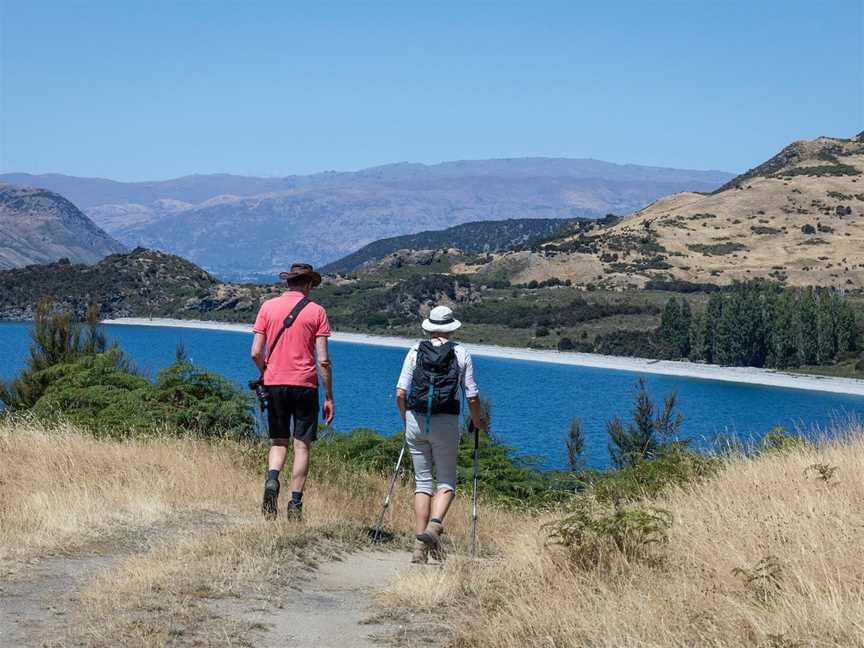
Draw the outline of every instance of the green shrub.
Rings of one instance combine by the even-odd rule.
[[[254,421],[251,415],[253,405],[251,397],[237,388],[233,383],[221,376],[197,367],[181,356],[173,364],[158,373],[155,384],[148,386],[148,400],[154,403],[163,421],[169,428],[187,431],[204,436],[209,436],[226,434],[235,437],[250,436],[254,427]]]
[[[175,363],[160,372],[154,384],[138,373],[116,345],[108,349],[104,336],[98,329],[98,310],[90,308],[86,331],[68,315],[51,313],[50,303],[44,302],[37,310],[32,333],[33,342],[27,366],[20,376],[2,389],[0,396],[10,411],[29,411],[38,417],[48,419],[62,418],[95,434],[120,436],[161,431],[191,433],[203,436],[230,436],[235,438],[251,436],[254,428],[251,399],[226,379],[193,366],[179,349]]]
[[[643,460],[622,469],[594,474],[588,478],[588,487],[599,501],[618,504],[656,497],[670,488],[701,481],[715,474],[721,464],[719,459],[696,453],[678,445],[673,445],[664,449],[652,460]]]
[[[640,506],[610,507],[588,496],[577,499],[567,517],[545,526],[550,541],[567,549],[570,560],[579,567],[586,568],[608,565],[611,557],[619,556],[631,561],[646,558],[651,547],[667,542],[667,532],[672,523],[672,514],[663,508]]]
[[[761,603],[767,603],[773,598],[780,593],[783,573],[782,565],[776,556],[770,555],[764,557],[751,567],[733,568],[732,573],[741,579],[748,591]]]
[[[805,439],[800,435],[788,432],[783,426],[776,426],[769,431],[763,438],[760,445],[760,450],[764,452],[773,451],[786,451],[801,448],[805,443]]]
[[[358,428],[349,433],[332,432],[314,448],[317,454],[326,456],[337,461],[349,463],[357,468],[382,475],[391,474],[395,466],[403,440],[403,433],[389,437],[385,437],[370,429]],[[411,462],[407,453],[402,462],[405,468],[411,471]]]
[[[62,363],[71,362],[84,356],[104,352],[107,347],[106,337],[99,329],[99,310],[94,306],[89,306],[86,311],[86,327],[74,320],[71,314],[56,311],[51,300],[43,299],[37,306],[31,331],[31,343],[26,367],[17,378],[7,383],[0,381],[0,400],[10,411],[30,409],[41,397],[47,385],[44,370]]]
[[[786,169],[777,173],[775,177],[783,177],[788,178],[801,175],[814,177],[833,176],[854,176],[861,175],[861,172],[853,166],[837,162],[838,163],[816,166],[807,166],[790,169]]]
[[[73,362],[58,364],[44,370],[35,376],[44,386],[43,393],[30,410],[38,417],[50,419],[63,418],[80,427],[97,434],[121,436],[162,431],[190,433],[206,437],[227,435],[236,438],[251,436],[254,426],[251,399],[226,379],[202,370],[181,358],[159,373],[155,383],[129,370],[119,349],[113,349],[103,353],[83,356]]]
[[[710,244],[693,244],[686,246],[692,251],[708,256],[723,256],[731,254],[735,252],[748,250],[747,246],[740,243],[727,241],[725,242]]]
[[[121,364],[122,356],[117,349],[105,353],[82,357],[75,361],[55,365],[35,374],[34,378],[43,385],[42,394],[29,410],[39,418],[48,419],[62,418],[79,427],[101,435],[111,434],[124,435],[155,431],[159,426],[148,403],[148,391],[151,385],[145,378],[127,371]]]

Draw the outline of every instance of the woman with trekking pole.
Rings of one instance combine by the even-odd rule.
[[[443,521],[455,495],[458,451],[460,436],[460,388],[467,402],[474,428],[485,429],[471,356],[465,348],[452,341],[449,337],[462,326],[447,306],[436,306],[422,323],[422,329],[429,334],[429,338],[413,346],[406,356],[396,388],[396,401],[405,425],[405,446],[411,455],[416,481],[414,500],[416,540],[411,562],[422,564],[427,562],[429,554],[440,551],[440,540],[444,530]],[[472,512],[472,519],[476,519],[476,507]],[[476,472],[476,450],[475,446],[475,476]]]

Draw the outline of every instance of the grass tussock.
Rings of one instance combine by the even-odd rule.
[[[380,600],[388,606],[444,611],[453,623],[456,647],[591,646],[756,646],[776,648],[807,646],[864,646],[864,565],[860,558],[864,527],[864,432],[860,426],[847,439],[817,446],[796,445],[766,452],[756,458],[731,458],[716,474],[690,486],[673,488],[661,496],[621,508],[605,515],[578,509],[531,518],[510,513],[503,530],[493,527],[503,520],[482,520],[486,534],[505,531],[496,558],[482,561],[450,560],[442,571],[412,571],[386,589]],[[562,543],[561,529],[576,535]]]

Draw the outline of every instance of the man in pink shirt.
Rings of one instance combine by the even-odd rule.
[[[325,424],[330,424],[335,413],[332,389],[332,372],[327,342],[331,333],[326,310],[308,299],[309,291],[321,283],[321,276],[308,264],[293,264],[290,271],[281,273],[280,278],[286,281],[287,291],[280,296],[266,301],[261,306],[253,328],[254,336],[251,353],[253,361],[261,372],[268,399],[268,425],[272,446],[269,452],[262,509],[266,518],[276,518],[279,489],[279,474],[286,460],[289,440],[293,437],[294,456],[291,477],[292,498],[287,509],[288,518],[300,519],[302,515],[302,498],[309,467],[310,446],[317,439],[319,407],[318,380],[319,370],[324,389],[323,415]]]

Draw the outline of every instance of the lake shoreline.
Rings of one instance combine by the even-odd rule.
[[[576,352],[564,352],[469,343],[463,343],[472,355],[514,360],[577,366],[636,373],[653,374],[815,391],[864,396],[864,380],[800,374],[750,367],[728,367],[680,361],[657,360]],[[251,324],[160,318],[118,318],[103,321],[104,324],[199,329],[250,334]],[[331,341],[407,349],[420,338],[413,339],[390,336],[378,336],[360,333],[333,332]]]

